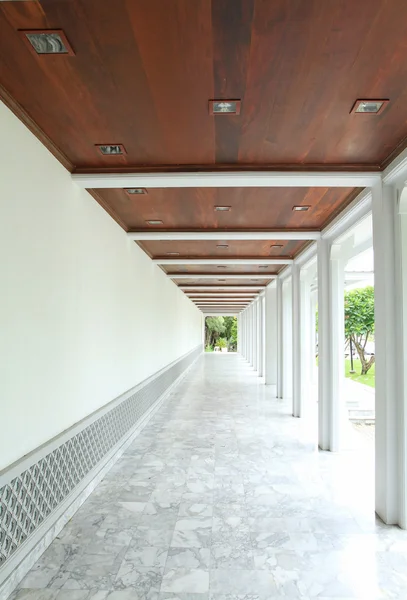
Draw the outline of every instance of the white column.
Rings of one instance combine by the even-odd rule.
[[[259,349],[258,370],[258,377],[264,377],[264,299],[261,295],[258,300],[259,318]]]
[[[243,315],[238,313],[237,318],[237,352],[241,354],[242,350],[242,319]]]
[[[272,282],[265,290],[265,329],[266,333],[265,338],[265,384],[274,386],[275,394],[277,391],[277,309],[277,287],[276,282]]]
[[[317,243],[318,277],[318,439],[319,447],[323,450],[330,450],[330,378],[331,372],[329,347],[330,349],[329,291],[330,271],[329,267],[330,255],[330,243],[325,239],[320,239]]]
[[[257,299],[253,304],[253,330],[254,334],[253,349],[253,367],[256,372],[258,369],[258,318]]]
[[[330,382],[331,388],[330,431],[330,450],[336,452],[340,450],[342,445],[342,435],[346,417],[343,393],[344,371],[345,367],[344,346],[344,289],[345,265],[341,255],[341,248],[335,245],[331,246],[330,269],[330,343],[331,371]]]
[[[283,365],[282,396],[286,399],[292,398],[292,322],[291,279],[283,281],[283,301],[282,305],[283,331]]]
[[[248,335],[247,328],[247,310],[245,310],[243,314],[244,320],[244,336],[243,351],[243,355],[246,360],[247,360],[247,339]]]
[[[311,330],[311,352],[312,356],[311,383],[313,386],[317,381],[317,374],[318,372],[316,364],[316,358],[315,354],[316,348],[316,319],[317,303],[318,293],[316,289],[311,292],[311,322],[310,326]]]
[[[314,336],[312,326],[313,321],[312,316],[311,286],[312,278],[312,271],[305,268],[301,270],[300,284],[301,288],[301,330],[300,335],[301,357],[301,395],[303,411],[301,415],[309,413],[312,394],[312,376],[314,368],[315,359],[314,350]]]
[[[406,389],[407,359],[407,205],[405,198],[406,191],[402,191],[398,200],[396,188],[379,184],[372,189],[373,238],[375,277],[375,346],[376,368],[376,433],[375,437],[376,455],[376,511],[386,524],[398,524],[403,528],[407,528],[407,489],[407,457],[406,448],[407,426],[407,393]]]
[[[283,283],[281,279],[276,279],[277,313],[277,395],[278,398],[283,398],[283,356],[284,352],[283,325]]]
[[[253,328],[254,330],[253,323],[253,305],[250,305],[249,310],[249,345],[248,358],[249,364],[253,366],[253,345],[254,339]]]
[[[300,274],[300,267],[294,262],[292,265],[292,353],[292,377],[293,405],[293,417],[301,417],[303,413],[302,400],[301,391],[302,393],[301,342],[301,297]]]
[[[320,240],[318,247],[318,349],[319,367],[318,371],[319,389],[318,393],[319,401],[319,445],[321,449],[337,452],[341,449],[342,433],[346,417],[346,413],[342,391],[344,378],[344,261],[341,247],[326,240]]]

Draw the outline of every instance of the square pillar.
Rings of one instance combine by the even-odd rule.
[[[253,365],[253,361],[254,347],[253,349],[254,341],[254,335],[253,328],[254,330],[253,315],[253,305],[250,305],[248,310],[249,314],[249,325],[248,323],[249,331],[249,341],[248,356],[248,360],[250,365]]]
[[[344,379],[344,347],[345,343],[344,310],[344,288],[346,248],[323,239],[318,241],[318,357],[319,361],[318,378],[319,447],[323,450],[337,452],[341,449],[343,431],[347,418],[346,408],[342,392]]]
[[[386,524],[396,524],[405,529],[407,528],[407,402],[406,380],[407,368],[407,201],[405,189],[399,190],[381,183],[372,188],[373,247],[374,251],[375,291],[375,336],[376,382],[375,390],[376,404],[375,466],[376,472],[376,512]]]
[[[243,315],[238,313],[237,318],[237,352],[241,354],[242,350],[242,321]]]
[[[316,303],[316,294],[311,289],[315,275],[316,265],[301,269],[300,283],[301,289],[301,338],[300,342],[301,346],[301,392],[302,404],[304,408],[304,414],[308,414],[312,407],[312,401],[315,400],[313,387],[315,378],[316,367],[315,354],[315,325]]]
[[[330,381],[331,390],[330,431],[330,450],[336,452],[340,450],[342,446],[342,436],[347,417],[342,390],[343,390],[345,364],[344,349],[345,345],[344,302],[344,290],[345,264],[341,254],[341,247],[334,244],[331,248],[330,267],[330,351],[331,370]]]
[[[301,417],[303,412],[302,401],[302,391],[301,338],[301,294],[300,267],[294,262],[292,265],[292,350],[292,381],[293,403],[293,417]]]
[[[283,349],[284,345],[283,330],[283,283],[281,279],[277,279],[276,282],[277,315],[277,395],[278,398],[283,398]]]
[[[264,327],[264,297],[260,296],[258,300],[259,318],[259,349],[258,372],[258,376],[263,378],[264,374],[264,334],[265,336]]]
[[[253,340],[253,367],[256,372],[258,368],[258,320],[257,299],[253,304],[253,335],[254,333]]]
[[[243,354],[244,357],[247,361],[247,353],[248,333],[247,328],[248,316],[247,309],[246,309],[243,314],[244,320],[244,335]]]
[[[282,360],[283,364],[282,373],[282,397],[286,399],[292,398],[292,306],[291,283],[291,279],[283,280],[282,301],[282,319],[283,355]]]
[[[266,385],[274,386],[275,394],[277,391],[277,289],[276,282],[272,282],[265,290],[265,381]]]
[[[317,241],[318,281],[318,441],[319,447],[323,450],[330,450],[330,429],[331,387],[330,378],[331,374],[330,353],[330,316],[329,305],[330,297],[329,292],[330,270],[329,266],[330,256],[330,242],[325,239],[321,239]]]

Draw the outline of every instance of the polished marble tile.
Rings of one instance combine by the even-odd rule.
[[[171,569],[166,572],[163,578],[161,589],[163,592],[186,593],[205,593],[209,591],[209,571],[200,569],[178,568],[176,569]]]
[[[315,431],[301,419],[290,418],[290,403],[275,399],[239,356],[203,356],[102,481],[21,583],[11,600],[379,600],[407,600],[407,532],[386,526],[374,516],[372,455],[317,453]]]

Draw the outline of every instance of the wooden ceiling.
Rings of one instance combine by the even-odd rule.
[[[243,258],[272,258],[277,257],[292,258],[307,246],[307,242],[299,241],[268,241],[256,240],[230,241],[226,240],[212,241],[207,240],[203,241],[174,241],[168,240],[164,241],[159,240],[151,241],[139,242],[139,246],[152,258],[168,258],[168,254],[179,253],[179,258]],[[275,247],[281,244],[281,248]]]
[[[360,189],[344,188],[183,188],[149,189],[147,194],[139,195],[130,195],[122,189],[102,189],[94,190],[95,196],[127,231],[152,229],[147,220],[163,220],[160,230],[245,230],[249,229],[258,230],[301,229],[320,230],[359,193]],[[307,212],[293,212],[293,206],[304,205],[311,207]],[[223,212],[216,211],[214,206],[228,206],[231,210]]]
[[[407,73],[405,24],[407,20],[406,0],[306,0],[117,0],[113,2],[94,0],[0,2],[0,76],[3,87],[74,166],[84,169],[174,165],[356,165],[365,167],[383,165],[407,136]],[[63,29],[76,56],[35,56],[24,43],[18,29]],[[208,116],[208,99],[237,98],[243,102],[240,116]],[[349,114],[357,98],[387,98],[391,101],[381,116]],[[94,146],[100,143],[122,143],[128,153],[115,159],[99,155]]]
[[[24,0],[16,2],[0,2],[0,97],[71,172],[82,173],[253,170],[382,170],[407,144],[407,2],[403,0],[119,0]],[[228,248],[219,248],[216,241],[151,240],[137,242],[151,258],[162,259],[175,252],[182,258],[294,258],[307,247],[308,239],[291,241],[283,236],[286,231],[320,231],[361,192],[359,188],[150,188],[145,195],[131,196],[121,189],[88,190],[125,231],[199,232],[204,231],[281,231],[281,241],[249,239],[245,241],[218,240]],[[63,29],[75,55],[36,55],[24,41],[21,29]],[[212,265],[184,265],[162,266],[166,273],[214,274],[213,280],[178,280],[184,283],[218,286],[222,274],[257,273],[254,264],[215,270]],[[208,101],[212,99],[241,99],[240,115],[209,115]],[[389,99],[388,105],[379,115],[351,113],[356,99]],[[121,156],[101,156],[96,144],[123,144],[126,153]],[[294,205],[309,205],[308,212],[293,212]],[[249,283],[237,278],[227,280],[227,286]],[[272,265],[266,271],[276,275],[283,266]],[[216,212],[214,206],[231,206],[231,211]],[[150,226],[148,220],[162,220],[162,225]],[[271,250],[271,244],[282,244],[282,248]]]

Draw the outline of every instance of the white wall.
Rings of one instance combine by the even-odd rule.
[[[0,470],[6,466],[137,384],[147,377],[197,346],[202,340],[202,315],[192,303],[135,244],[87,192],[73,184],[69,174],[4,105],[0,103],[0,282]]]

